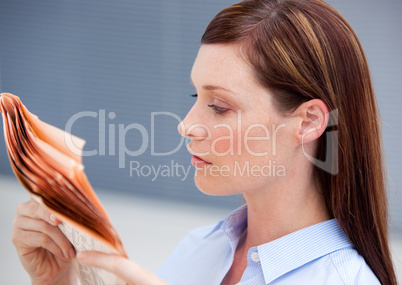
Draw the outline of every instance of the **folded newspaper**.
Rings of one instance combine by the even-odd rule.
[[[126,252],[116,231],[113,227],[107,214],[96,195],[85,174],[82,162],[82,152],[85,142],[84,140],[46,123],[41,121],[38,117],[29,112],[17,96],[7,93],[2,93],[0,99],[0,110],[3,118],[4,136],[8,154],[13,171],[23,186],[29,191],[33,198],[44,205],[62,222],[59,226],[60,229],[73,245],[77,252],[88,250],[93,250],[126,256]],[[112,273],[103,270],[82,265],[74,260],[81,285],[126,284]]]

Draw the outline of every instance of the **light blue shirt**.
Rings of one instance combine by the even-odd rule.
[[[248,249],[247,265],[239,285],[250,285],[268,284],[277,285],[289,285],[306,284],[311,285],[356,284],[369,285],[380,284],[378,280],[364,260],[350,243],[335,219],[332,219],[303,229],[262,245]],[[181,241],[157,274],[171,285],[219,285],[231,267],[238,242],[241,235],[247,225],[247,205],[244,205],[233,212],[225,219],[216,225],[199,228],[191,232]]]

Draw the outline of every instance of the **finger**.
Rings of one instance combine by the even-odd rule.
[[[37,219],[41,219],[47,222],[52,225],[58,225],[62,222],[57,219],[55,215],[44,206],[40,204],[36,201],[31,198],[30,200],[17,206],[17,215],[20,216],[24,216]]]
[[[12,241],[16,248],[20,256],[25,256],[41,248],[47,250],[54,255],[61,259],[66,259],[63,252],[60,248],[50,237],[45,234],[40,232],[28,231],[18,228],[13,232]]]
[[[64,257],[67,259],[73,258],[75,256],[75,252],[72,245],[58,227],[50,225],[46,221],[20,216],[13,221],[13,225],[14,229],[20,228],[25,231],[41,232],[48,236],[60,249],[63,253]]]
[[[92,251],[84,251],[77,254],[78,261],[82,264],[103,269],[113,273],[120,278],[130,284],[142,285],[140,284],[149,285],[166,285],[167,283],[155,275],[152,274],[147,271],[134,262],[128,259],[121,256]]]

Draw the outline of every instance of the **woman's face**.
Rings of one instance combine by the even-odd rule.
[[[287,174],[287,165],[291,157],[291,147],[292,143],[286,127],[286,118],[281,116],[273,107],[272,98],[268,90],[260,85],[255,79],[251,68],[241,56],[238,47],[234,45],[227,45],[215,44],[213,45],[202,45],[200,49],[192,70],[191,80],[197,91],[196,101],[184,120],[179,126],[179,131],[182,135],[191,138],[188,148],[193,155],[192,164],[196,167],[195,182],[198,188],[205,193],[212,195],[226,195],[244,193],[268,188],[279,179],[283,180]]]

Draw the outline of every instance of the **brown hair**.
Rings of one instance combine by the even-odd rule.
[[[370,77],[367,61],[358,38],[349,24],[336,10],[321,0],[246,0],[222,10],[209,24],[201,40],[201,44],[240,44],[247,60],[252,66],[259,83],[273,91],[275,104],[278,110],[284,113],[293,111],[302,103],[314,98],[322,99],[330,110],[337,110],[338,150],[332,150],[332,158],[333,168],[337,170],[337,175],[333,175],[318,167],[314,168],[314,174],[324,194],[329,212],[338,222],[351,242],[362,256],[382,284],[397,284],[388,243],[388,216],[386,190],[382,157],[382,146],[379,113]],[[332,142],[326,140],[326,132],[319,140],[316,155],[317,159],[325,161],[325,148]]]

